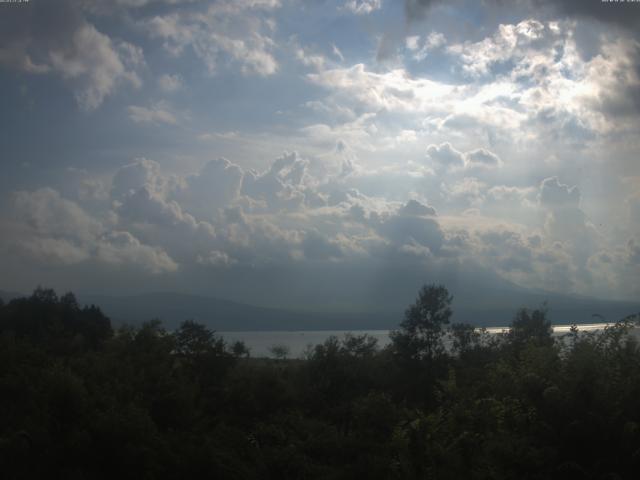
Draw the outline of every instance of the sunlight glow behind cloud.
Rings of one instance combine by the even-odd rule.
[[[473,2],[459,1],[459,13],[472,28],[466,31],[440,2],[405,2],[405,6],[379,1],[282,2],[274,0],[217,1],[131,1],[101,2],[66,0],[57,7],[36,2],[2,11],[0,61],[3,87],[14,94],[7,102],[3,128],[7,135],[2,202],[0,258],[24,270],[18,278],[2,277],[3,288],[27,289],[45,270],[64,287],[82,286],[87,267],[106,274],[105,289],[131,288],[126,277],[148,278],[152,285],[203,292],[209,280],[231,297],[251,296],[251,281],[271,275],[329,278],[328,267],[352,291],[373,283],[370,272],[407,271],[407,278],[435,279],[481,275],[489,283],[505,282],[526,288],[611,298],[635,298],[640,292],[640,201],[639,163],[640,41],[626,20],[609,13],[600,22],[590,9],[555,8],[546,2],[521,2],[507,11],[490,1],[482,21],[473,16]],[[263,287],[286,304],[287,293],[274,284]],[[377,53],[382,37],[389,39],[384,60]],[[24,142],[24,127],[28,124],[31,140]]]

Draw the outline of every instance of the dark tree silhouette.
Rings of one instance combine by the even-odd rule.
[[[240,479],[285,478],[324,479],[511,479],[612,478],[636,480],[640,466],[640,348],[634,330],[638,317],[627,318],[599,332],[572,331],[570,341],[552,336],[545,309],[518,311],[507,335],[490,335],[469,325],[449,325],[452,297],[442,285],[424,286],[414,304],[410,306],[390,346],[378,350],[374,337],[348,334],[309,348],[306,359],[249,358],[243,345],[230,345],[205,326],[189,320],[172,333],[157,320],[120,328],[112,335],[108,320],[97,307],[81,307],[72,294],[57,296],[54,291],[40,288],[30,297],[0,304],[0,468],[4,479],[45,478],[205,478]]]
[[[508,334],[508,338],[515,347],[520,348],[528,342],[532,342],[538,345],[550,345],[554,342],[552,336],[553,331],[551,323],[547,318],[548,310],[545,303],[541,308],[532,310],[523,308],[518,311],[510,327]]]
[[[445,332],[445,326],[449,324],[452,313],[451,306],[453,298],[444,286],[434,284],[423,286],[415,303],[408,308],[405,313],[405,319],[400,323],[401,330],[392,332],[392,341],[399,355],[413,359],[432,359],[444,353],[442,338]]]

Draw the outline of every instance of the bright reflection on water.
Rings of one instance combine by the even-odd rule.
[[[216,332],[223,336],[226,341],[230,342],[238,340],[244,341],[246,345],[250,350],[251,356],[256,357],[271,356],[270,348],[276,345],[289,347],[288,358],[298,358],[304,355],[305,350],[323,342],[332,335],[341,338],[347,333],[358,335],[367,334],[374,337],[378,340],[378,346],[383,347],[390,343],[389,330],[361,330],[351,331],[336,330],[332,331],[258,331],[236,332]],[[592,332],[601,330],[612,323],[593,323],[591,324],[582,324],[577,326],[580,332]],[[572,325],[554,325],[553,330],[554,334],[561,335],[569,332]],[[486,329],[486,333],[496,334],[508,331],[508,327],[492,327]],[[634,334],[638,336],[638,329],[635,329]]]

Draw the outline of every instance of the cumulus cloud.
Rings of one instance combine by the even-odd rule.
[[[305,198],[303,180],[305,176],[308,162],[300,157],[295,153],[286,153],[274,161],[269,169],[261,174],[252,171],[246,172],[243,178],[242,193],[254,199],[264,201],[268,207],[275,210],[296,208],[304,202]]]
[[[239,2],[229,1],[217,2],[209,6],[205,12],[194,13],[187,11],[159,15],[143,21],[144,27],[152,38],[162,40],[165,49],[172,55],[177,56],[182,55],[186,48],[190,48],[203,63],[210,74],[215,74],[219,63],[226,55],[239,64],[242,73],[266,76],[274,74],[278,68],[278,64],[272,53],[275,45],[270,36],[272,24],[261,16],[280,6],[278,1],[261,1],[253,0]]]
[[[438,171],[453,170],[471,170],[481,168],[489,169],[498,167],[502,165],[502,161],[497,155],[492,152],[482,148],[469,151],[464,153],[455,149],[450,143],[446,142],[439,145],[432,144],[427,147],[426,159],[427,165]]]
[[[423,204],[416,200],[410,200],[404,205],[399,209],[398,213],[402,215],[417,216],[436,216],[436,211],[433,207]]]
[[[464,166],[464,157],[462,153],[452,147],[450,143],[446,142],[440,145],[429,145],[427,148],[427,161],[432,165],[439,169],[460,168]]]
[[[134,193],[139,189],[143,187],[153,192],[161,191],[165,188],[167,181],[161,173],[159,164],[157,162],[143,158],[138,158],[131,163],[118,168],[113,177],[111,184],[111,195],[114,200],[120,201]]]
[[[439,101],[455,90],[452,86],[424,78],[418,79],[412,78],[402,69],[397,69],[384,73],[378,73],[368,70],[364,64],[357,64],[351,67],[330,69],[318,73],[308,74],[308,78],[311,82],[345,94],[349,105],[355,100],[362,105],[394,111],[406,112],[430,110],[434,103]]]
[[[405,47],[412,52],[412,56],[415,60],[422,61],[432,52],[439,49],[445,45],[446,45],[447,41],[444,35],[439,32],[431,32],[429,35],[423,38],[419,35],[407,36],[405,42]]]
[[[463,65],[463,70],[470,75],[477,77],[489,74],[496,65],[515,59],[521,59],[525,57],[531,45],[544,38],[545,25],[538,21],[530,19],[514,24],[503,24],[499,25],[497,32],[492,36],[475,43],[467,42],[449,46],[448,50],[452,53],[459,55]]]
[[[588,259],[598,248],[601,241],[600,235],[589,220],[580,206],[580,190],[575,186],[570,187],[565,184],[560,183],[556,177],[546,178],[541,184],[539,196],[540,205],[544,207],[546,212],[545,230],[549,237],[564,242],[579,267],[585,266]]]
[[[502,160],[495,154],[485,149],[480,148],[466,153],[465,158],[465,165],[469,168],[479,167],[484,168],[493,168],[498,167],[502,164]]]
[[[185,180],[176,189],[174,195],[176,199],[189,210],[201,218],[210,218],[216,214],[218,210],[223,208],[235,201],[239,195],[244,172],[239,166],[225,159],[220,159],[207,162],[198,173],[186,176]]]
[[[306,75],[310,82],[327,90],[328,96],[316,104],[332,111],[323,124],[309,125],[303,129],[318,143],[334,142],[347,126],[342,113],[347,108],[375,126],[375,131],[368,136],[361,124],[357,134],[349,132],[349,144],[362,150],[397,149],[402,138],[403,153],[412,152],[409,142],[417,143],[421,137],[438,135],[436,146],[445,143],[470,147],[472,137],[488,151],[500,144],[521,150],[538,148],[540,143],[553,148],[557,155],[592,149],[609,136],[627,136],[637,132],[638,96],[640,82],[637,75],[640,58],[637,40],[621,34],[607,42],[600,41],[590,55],[581,55],[577,29],[582,27],[568,21],[543,21],[531,18],[499,25],[494,32],[479,40],[447,44],[447,39],[434,33],[427,36],[408,36],[406,46],[413,56],[428,44],[439,49],[440,58],[451,71],[451,75],[424,75],[409,66],[399,67],[396,62],[391,69],[378,69],[362,64],[338,68],[330,68]],[[467,158],[476,168],[502,166],[501,162],[486,156],[476,155]]]
[[[15,196],[14,217],[10,225],[12,234],[4,239],[5,247],[16,252],[27,260],[45,265],[66,266],[91,261],[112,265],[134,265],[147,272],[154,274],[176,271],[178,265],[160,248],[143,244],[129,232],[111,230],[109,219],[101,219],[91,215],[74,202],[64,198],[56,190],[44,188],[33,191],[20,191]]]
[[[138,47],[125,41],[115,41],[86,20],[80,8],[72,2],[65,0],[54,5],[49,2],[32,2],[24,7],[7,9],[0,20],[0,40],[3,45],[0,49],[0,64],[35,74],[55,73],[66,81],[73,88],[75,97],[81,108],[91,110],[96,108],[122,84],[128,84],[138,88],[142,82],[137,71],[144,63],[143,51]]]
[[[103,212],[90,213],[52,189],[20,193],[17,197],[20,229],[21,246],[13,242],[13,251],[40,264],[68,266],[92,262],[110,269],[132,268],[154,275],[214,270],[221,275],[238,275],[247,269],[304,269],[329,263],[347,269],[355,265],[382,268],[403,265],[433,269],[448,263],[474,264],[488,275],[495,274],[519,285],[568,292],[591,292],[595,285],[612,289],[616,275],[630,275],[638,257],[637,241],[606,251],[582,211],[579,189],[550,176],[536,186],[491,185],[464,174],[467,163],[493,163],[488,152],[476,149],[465,153],[456,150],[460,173],[447,182],[442,192],[448,206],[438,212],[416,192],[404,192],[410,197],[400,202],[382,195],[365,195],[354,188],[362,171],[345,176],[316,176],[308,160],[295,153],[283,154],[262,172],[248,171],[225,159],[210,161],[193,174],[178,176],[165,174],[157,163],[142,158],[120,168],[113,177]],[[514,222],[481,216],[487,212],[493,215],[519,202],[541,210],[542,222],[526,224],[517,216]],[[462,213],[469,206],[478,210],[472,215]],[[468,156],[483,157],[470,162]]]
[[[420,251],[428,255],[437,254],[441,248],[445,238],[439,223],[433,216],[434,210],[415,201],[410,201],[394,214],[382,219],[377,227],[377,231],[399,249],[406,246],[413,247],[412,251],[416,252],[415,246]]]
[[[551,177],[543,180],[540,187],[539,200],[541,205],[548,208],[553,209],[569,207],[570,208],[579,208],[580,192],[577,186],[571,186],[560,183],[557,177]]]
[[[366,15],[371,13],[376,10],[379,10],[382,6],[382,0],[349,0],[345,2],[342,8],[348,11],[357,15]]]
[[[123,266],[132,265],[137,266],[152,274],[157,274],[177,271],[178,267],[177,263],[165,252],[160,248],[142,244],[139,240],[129,233],[121,231],[114,231],[107,233],[100,238],[97,244],[95,256],[98,260],[110,265],[117,266]]]

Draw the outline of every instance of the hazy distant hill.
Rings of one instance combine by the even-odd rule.
[[[0,299],[1,299],[5,302],[7,302],[15,298],[23,297],[25,295],[24,294],[16,292],[6,291],[0,290]]]
[[[127,323],[136,324],[155,318],[161,319],[167,328],[175,328],[182,320],[193,319],[220,331],[276,330],[348,330],[391,329],[397,327],[403,316],[405,305],[384,310],[372,308],[355,313],[319,312],[305,312],[261,307],[210,297],[176,293],[163,292],[126,296],[110,296],[79,293],[78,298],[81,304],[96,304],[117,324]],[[628,315],[640,312],[640,303],[607,301],[575,296],[570,296],[528,291],[524,289],[487,289],[480,295],[476,292],[454,291],[454,321],[471,323],[480,326],[503,326],[509,324],[517,309],[524,306],[531,308],[540,306],[544,300],[548,302],[552,323],[560,324],[600,322],[593,314],[601,315],[606,321],[616,321]],[[5,302],[24,295],[16,292],[0,291],[0,296]]]
[[[366,312],[344,314],[334,313],[310,313],[259,307],[230,301],[194,295],[171,293],[152,293],[125,297],[82,295],[78,299],[84,303],[96,303],[116,323],[126,322],[137,323],[154,318],[159,318],[171,329],[187,318],[204,323],[217,330],[231,331],[236,330],[311,330],[358,329],[389,329],[397,327],[403,316],[403,308],[381,312]],[[601,320],[593,317],[594,313],[601,315],[608,321],[614,321],[631,314],[640,312],[640,304],[596,300],[587,298],[524,292],[512,292],[502,295],[498,291],[493,299],[488,295],[478,304],[472,305],[454,301],[454,321],[471,323],[484,326],[500,326],[509,324],[518,307],[538,307],[547,299],[550,309],[550,318],[555,323],[588,323]]]
[[[216,298],[174,293],[151,293],[139,295],[118,297],[94,295],[79,295],[79,302],[86,304],[96,304],[116,323],[137,323],[158,317],[169,328],[175,328],[182,320],[191,319],[203,323],[214,329],[228,331],[241,330],[301,330],[324,329],[366,329],[389,328],[397,325],[397,320],[385,314],[326,314],[298,312],[259,307]]]

